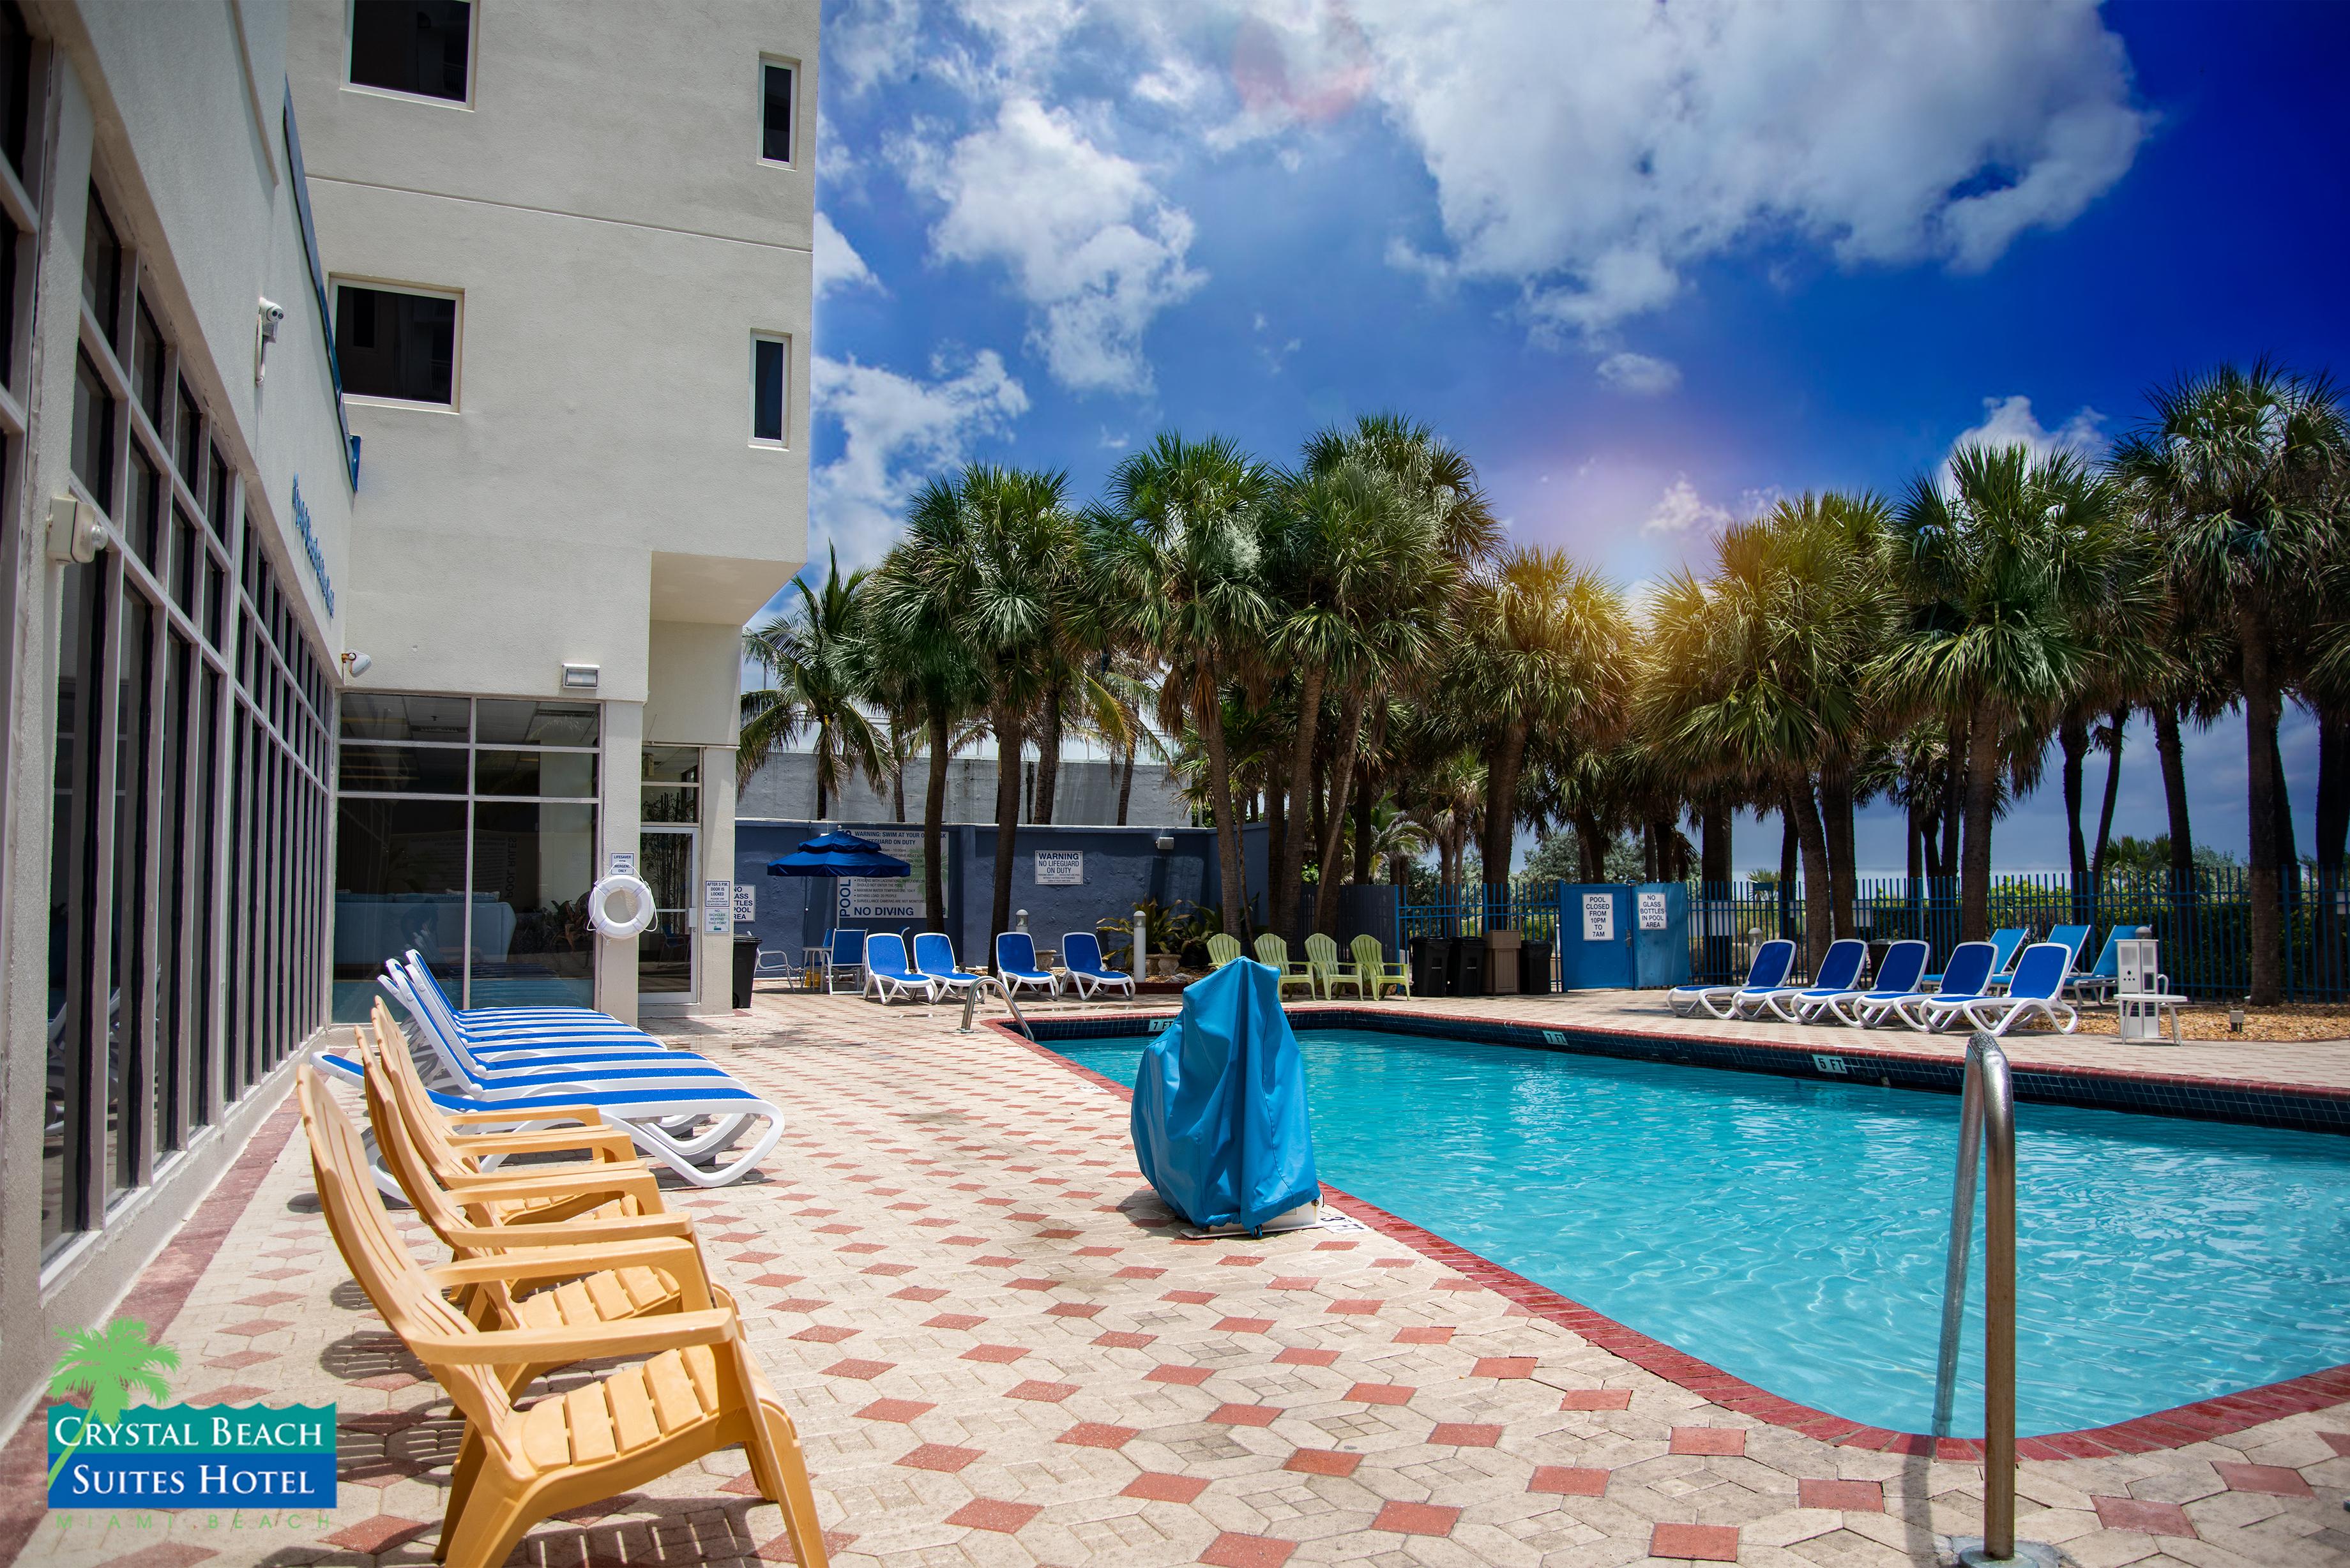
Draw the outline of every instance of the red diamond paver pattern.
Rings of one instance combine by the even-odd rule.
[[[1971,1443],[1939,1455],[1748,1388],[1343,1197],[1333,1202],[1375,1227],[1190,1242],[1135,1173],[1124,1100],[1043,1053],[992,1029],[962,1038],[946,1012],[763,992],[751,1012],[664,1026],[782,1105],[791,1123],[757,1179],[710,1192],[670,1185],[668,1205],[695,1219],[714,1280],[741,1303],[749,1347],[797,1425],[837,1568],[1068,1568],[1087,1563],[1283,1568],[1293,1563],[1531,1568],[1660,1561],[1914,1568],[1916,1543],[1980,1531],[1980,1464]],[[299,1136],[266,1156],[249,1206],[201,1262],[183,1307],[151,1326],[186,1357],[190,1395],[219,1394],[338,1406],[343,1431],[342,1505],[324,1520],[281,1515],[232,1536],[202,1533],[182,1515],[99,1534],[36,1512],[0,1556],[39,1568],[187,1568],[204,1563],[429,1560],[456,1446],[444,1397],[364,1306],[313,1210]],[[2341,1495],[2350,1488],[2350,1375],[2315,1376],[2332,1402],[2258,1391],[2168,1415],[2172,1433],[2149,1443],[2146,1428],[2028,1440],[2020,1481],[2019,1532],[2093,1565],[2175,1558],[2196,1568],[2342,1568]],[[537,1526],[515,1560],[582,1564],[690,1562],[737,1568],[790,1561],[779,1518],[733,1451]],[[1883,1046],[1953,1056],[1964,1043],[1920,1038]],[[441,1255],[405,1210],[396,1215],[421,1258]]]

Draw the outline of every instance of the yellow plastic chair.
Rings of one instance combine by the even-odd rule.
[[[1243,956],[1244,950],[1240,940],[1228,933],[1219,932],[1209,937],[1205,943],[1211,959],[1211,970],[1218,970]]]
[[[504,1563],[531,1527],[554,1514],[616,1497],[725,1448],[743,1447],[760,1493],[781,1507],[790,1544],[803,1568],[823,1568],[827,1560],[806,1470],[792,1420],[752,1360],[733,1304],[707,1287],[692,1242],[674,1238],[579,1247],[531,1247],[425,1270],[408,1251],[381,1202],[358,1130],[307,1062],[297,1069],[297,1092],[322,1210],[338,1247],[378,1312],[446,1392],[468,1426],[451,1479],[438,1558],[451,1568],[493,1568]],[[683,1291],[679,1311],[655,1316],[545,1327],[482,1328],[445,1299],[463,1287],[557,1279],[632,1267],[671,1272]],[[600,1360],[629,1363],[520,1409],[514,1405],[515,1369]]]
[[[1254,948],[1258,961],[1274,969],[1278,977],[1279,992],[1284,998],[1292,985],[1303,985],[1311,1000],[1316,993],[1316,982],[1309,965],[1292,963],[1285,940],[1276,933],[1263,933],[1255,940]]]
[[[1385,959],[1383,947],[1377,937],[1364,932],[1355,937],[1350,945],[1355,972],[1363,993],[1374,1000],[1380,1000],[1388,992],[1399,990],[1409,999],[1412,994],[1409,964],[1400,961],[1390,963]]]
[[[1336,987],[1342,983],[1353,986],[1359,999],[1366,994],[1359,977],[1349,965],[1343,964],[1335,940],[1326,934],[1317,932],[1308,936],[1305,942],[1307,965],[1326,999],[1335,1000]]]

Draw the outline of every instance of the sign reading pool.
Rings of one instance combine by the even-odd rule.
[[[1612,941],[1615,937],[1615,898],[1612,893],[1597,892],[1582,894],[1583,940],[1586,941]]]
[[[337,1505],[336,1411],[334,1405],[282,1407],[177,1406],[130,1407],[110,1422],[100,1422],[76,1407],[57,1405],[46,1412],[50,1474],[47,1501],[51,1509],[187,1508],[265,1504],[324,1510]]]

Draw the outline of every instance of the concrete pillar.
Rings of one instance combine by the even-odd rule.
[[[598,875],[609,873],[614,853],[636,856],[639,842],[644,704],[618,701],[603,703]],[[638,945],[635,940],[617,941],[598,938],[596,966],[596,1007],[629,1024],[638,1023]]]

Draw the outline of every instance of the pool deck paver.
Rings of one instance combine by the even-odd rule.
[[[1786,1568],[1938,1563],[1950,1536],[1981,1532],[1978,1464],[1830,1444],[1708,1401],[1376,1229],[1304,1231],[1259,1241],[1186,1241],[1134,1172],[1124,1101],[1083,1075],[993,1031],[957,1035],[952,1011],[764,993],[751,1012],[696,1021],[671,1031],[775,1096],[792,1123],[756,1180],[672,1197],[697,1218],[714,1273],[741,1301],[754,1349],[800,1426],[835,1561],[846,1568],[1137,1564],[1604,1565],[1727,1561]],[[315,1210],[305,1149],[281,1113],[248,1151],[253,1186],[159,1334],[186,1358],[175,1398],[335,1401],[342,1414],[343,1499],[333,1513],[218,1520],[34,1514],[16,1560],[73,1568],[428,1563],[457,1430],[447,1406],[351,1285]],[[2300,1568],[2350,1563],[2350,1402],[2169,1449],[2023,1463],[2019,1473],[2019,1529],[2085,1567]],[[777,1512],[756,1497],[733,1451],[533,1532],[515,1561],[549,1567],[788,1562]],[[2313,1054],[2305,1070],[2345,1079],[2322,1046],[2241,1048]]]

